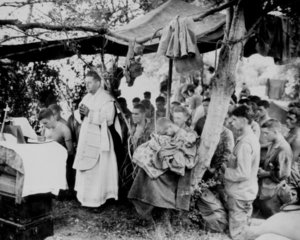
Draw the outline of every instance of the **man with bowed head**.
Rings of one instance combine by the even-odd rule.
[[[56,119],[51,109],[47,108],[43,108],[40,112],[38,116],[38,119],[43,126],[45,127],[43,136],[44,135],[47,139],[51,139],[57,142],[67,149],[68,153],[68,155],[73,155],[74,151],[72,143],[72,138],[70,130],[66,125],[56,120]]]
[[[46,108],[41,110],[38,116],[38,119],[40,122],[45,128],[44,135],[47,139],[51,139],[57,142],[63,146],[64,147],[65,147],[68,152],[68,158],[66,164],[66,177],[68,185],[69,191],[70,196],[74,194],[75,174],[74,170],[72,167],[74,159],[74,149],[71,132],[68,126],[60,121],[57,120],[54,114],[50,108]]]
[[[228,197],[226,201],[229,215],[229,228],[230,236],[235,240],[240,240],[245,239],[245,230],[249,222],[252,212],[252,204],[258,193],[258,182],[257,175],[259,167],[260,155],[260,148],[259,141],[251,128],[252,112],[248,106],[241,105],[232,111],[232,123],[233,127],[240,131],[241,135],[237,139],[233,152],[233,156],[228,160],[227,167],[223,167],[225,171],[224,178],[225,191]]]
[[[266,217],[268,217],[280,211],[280,206],[281,208],[283,202],[280,198],[278,191],[280,185],[290,182],[291,170],[292,172],[293,155],[292,150],[289,144],[284,138],[281,132],[281,125],[279,121],[275,119],[268,119],[262,126],[262,132],[266,139],[270,144],[266,156],[258,173],[260,181],[259,201],[262,214]]]
[[[111,130],[117,131],[120,137],[120,125],[117,117],[113,98],[102,86],[100,76],[95,72],[91,71],[87,73],[85,81],[88,94],[84,96],[79,106],[80,113],[83,120],[80,133],[76,157],[73,166],[77,171],[75,189],[77,192],[77,198],[82,206],[93,207],[98,207],[106,202],[106,200],[111,198],[118,199],[118,172],[116,154],[114,150],[114,143]]]

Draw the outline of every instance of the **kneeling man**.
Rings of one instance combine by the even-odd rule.
[[[75,172],[73,168],[72,168],[74,160],[74,150],[71,132],[68,126],[61,122],[56,120],[56,119],[51,109],[47,108],[46,109],[42,109],[40,113],[39,112],[38,120],[42,123],[45,128],[44,135],[47,139],[51,139],[57,142],[67,149],[68,153],[68,157],[66,165],[66,175],[68,186],[71,194],[72,192],[73,194],[75,183]]]
[[[245,230],[249,222],[252,212],[252,204],[257,195],[258,189],[257,174],[259,166],[260,148],[259,141],[251,128],[252,118],[252,112],[248,106],[241,105],[232,111],[232,123],[233,127],[240,131],[241,135],[237,139],[237,141],[233,151],[233,156],[228,162],[227,168],[225,168],[224,179],[225,190],[228,197],[227,200],[227,205],[229,216],[229,226],[230,236],[235,240],[240,240],[245,239]]]
[[[262,125],[262,132],[265,138],[270,144],[264,161],[261,168],[259,169],[258,176],[260,179],[260,189],[259,196],[260,208],[264,216],[268,217],[278,212],[282,204],[281,201],[277,195],[277,191],[280,184],[284,184],[283,180],[284,181],[288,181],[291,174],[293,155],[292,151],[290,146],[283,136],[281,132],[281,125],[279,121],[274,119],[270,119]]]

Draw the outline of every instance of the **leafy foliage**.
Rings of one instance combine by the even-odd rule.
[[[27,75],[25,66],[17,62],[9,63],[0,61],[0,102],[8,105],[12,110],[15,116],[22,116],[27,115],[28,111],[30,107],[31,97],[26,84],[26,79]]]
[[[300,100],[300,59],[294,59],[293,61],[283,67],[283,69],[280,73],[280,74],[284,80],[283,76],[284,77],[289,80],[289,83],[288,84],[290,88],[290,93],[289,91],[288,97],[293,100]],[[289,79],[286,77],[290,76],[290,78]]]
[[[59,97],[59,93],[56,87],[56,86],[59,81],[59,72],[58,70],[48,66],[46,63],[42,62],[38,63],[34,63],[32,67],[28,67],[28,70],[31,71],[31,75],[29,77],[27,81],[28,87],[29,90],[33,99],[37,100],[40,104],[42,106],[46,107],[51,104],[57,102],[57,101]]]
[[[18,62],[0,62],[0,76],[1,80],[0,85],[0,101],[8,104],[11,109],[11,116],[20,116],[31,117],[34,109],[37,105],[44,107],[59,100],[59,93],[57,87],[57,83],[59,80],[59,74],[58,70],[48,66],[46,63],[36,63],[29,65],[25,65]]]
[[[220,180],[216,178],[212,178],[205,181],[202,180],[202,181],[197,184],[199,185],[196,186],[191,198],[190,210],[188,215],[191,220],[192,221],[200,225],[205,225],[205,221],[203,219],[201,211],[197,208],[197,201],[202,199],[202,195],[207,189],[212,190],[218,186],[221,186],[222,184]]]
[[[56,0],[54,6],[48,15],[50,19],[54,20],[58,23],[68,25],[73,25],[80,24],[78,25],[100,26],[104,23],[111,27],[125,23],[127,23],[134,18],[137,14],[142,13],[140,6],[136,1],[132,0],[94,0],[96,1],[89,0],[71,0],[67,1],[61,0]]]

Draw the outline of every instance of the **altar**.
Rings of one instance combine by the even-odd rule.
[[[34,239],[39,240],[47,237],[53,235],[52,202],[53,195],[58,195],[59,191],[67,188],[66,173],[67,150],[55,141],[42,142],[33,141],[29,144],[22,144],[6,141],[0,141],[0,225],[1,239]]]
[[[66,176],[66,167],[67,153],[66,149],[56,142],[54,141],[45,143],[25,144],[16,144],[3,141],[0,144],[0,165],[2,165],[2,171],[8,170],[0,175],[0,194],[8,195],[16,199],[16,203],[20,202],[22,198],[31,195],[50,192],[57,196],[60,189],[67,189]],[[8,182],[2,178],[6,175],[13,176],[15,172],[15,179]]]

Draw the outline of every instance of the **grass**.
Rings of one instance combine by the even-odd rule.
[[[122,204],[114,202],[110,202],[96,210],[92,210],[81,207],[76,201],[66,202],[61,202],[54,200],[53,205],[54,227],[54,236],[47,238],[47,240],[100,240],[105,239],[109,240],[118,239],[125,239],[140,240],[144,239],[155,240],[162,240],[166,239],[179,240],[222,240],[230,239],[224,234],[212,233],[201,230],[199,226],[187,221],[183,221],[183,219],[172,219],[172,224],[173,234],[169,234],[163,225],[159,224],[150,224],[141,220],[131,205],[127,204]]]

